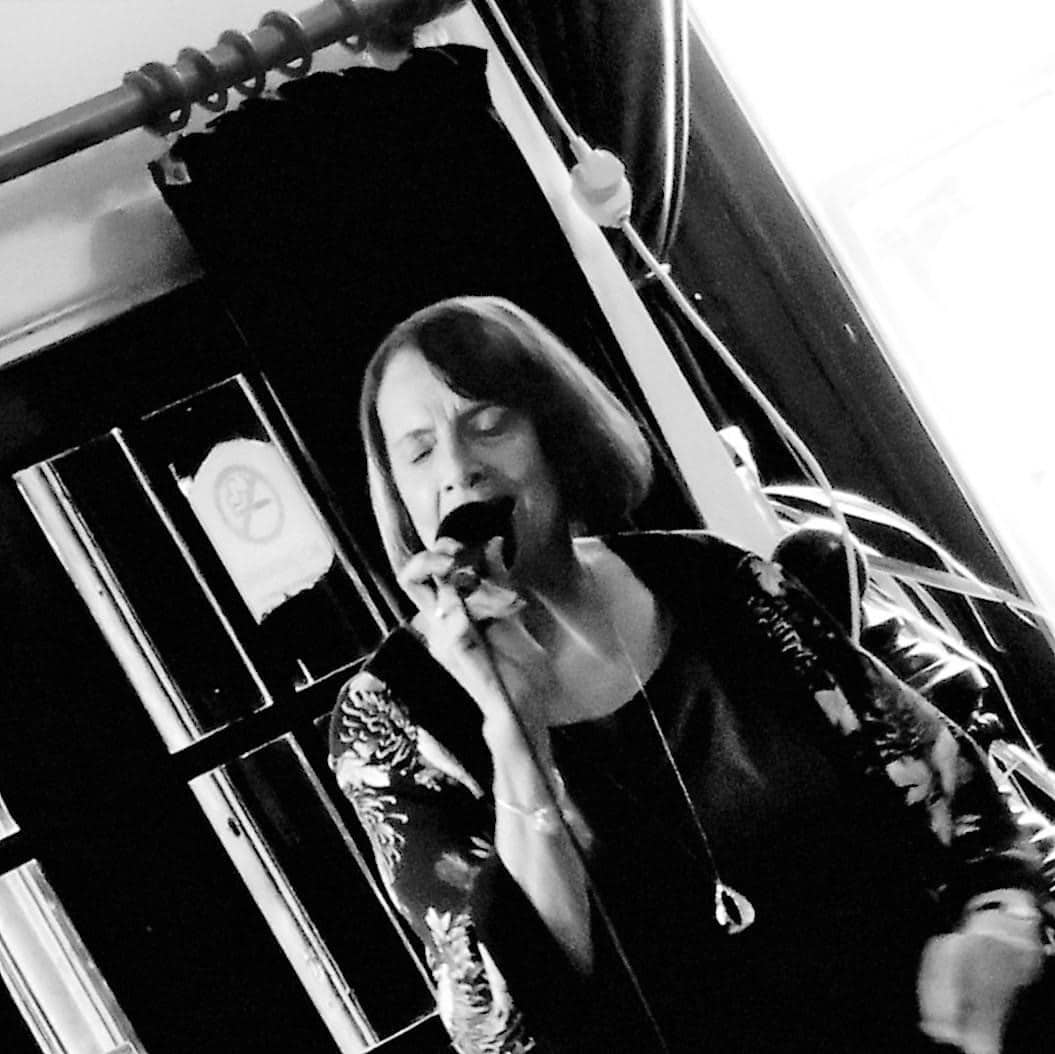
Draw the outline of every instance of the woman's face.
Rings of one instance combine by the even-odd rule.
[[[467,502],[512,497],[515,501],[513,520],[516,545],[515,568],[524,569],[537,560],[546,560],[548,546],[567,540],[568,530],[555,477],[542,451],[534,425],[527,415],[499,404],[466,398],[453,392],[416,349],[409,347],[397,351],[390,359],[377,391],[377,412],[396,488],[420,538],[427,547],[435,543],[437,526],[448,513]]]

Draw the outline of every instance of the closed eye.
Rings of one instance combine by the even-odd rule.
[[[410,433],[398,442],[395,447],[395,455],[403,464],[414,465],[421,464],[429,457],[435,445],[434,439],[428,431],[423,431]]]
[[[467,422],[469,430],[476,435],[484,437],[496,436],[507,430],[512,423],[513,413],[510,409],[499,405],[485,405],[473,413]]]
[[[407,460],[410,464],[417,465],[422,463],[428,458],[432,451],[432,445],[428,444],[421,444],[411,448],[406,453]]]

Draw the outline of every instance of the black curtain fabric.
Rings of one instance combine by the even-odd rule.
[[[547,323],[650,420],[633,380],[625,370],[610,330],[548,205],[517,148],[493,112],[485,78],[486,52],[454,45],[417,51],[395,72],[355,66],[339,74],[321,73],[281,85],[275,96],[253,100],[212,122],[208,131],[182,137],[170,152],[185,168],[188,181],[171,183],[165,175],[173,166],[154,165],[155,181],[201,258],[203,265],[352,521],[362,522],[363,474],[357,434],[356,401],[363,364],[384,333],[410,312],[447,295],[496,294],[510,298]],[[668,468],[639,521],[643,526],[692,523],[681,484]]]

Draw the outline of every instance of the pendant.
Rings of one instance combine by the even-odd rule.
[[[715,918],[717,923],[731,935],[740,933],[747,929],[755,920],[755,909],[749,900],[739,892],[719,880],[715,880]]]

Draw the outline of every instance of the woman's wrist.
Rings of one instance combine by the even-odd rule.
[[[554,766],[544,774],[545,794],[543,799],[536,799],[534,804],[526,805],[516,801],[511,801],[497,793],[494,797],[496,810],[505,812],[529,824],[532,829],[538,833],[547,835],[557,833],[568,819],[566,810],[568,802],[566,788],[558,770]]]
[[[592,845],[593,837],[587,822],[568,794],[564,781],[555,765],[549,765],[544,772],[536,770],[538,781],[534,790],[522,785],[517,789],[523,794],[530,790],[531,796],[505,796],[499,788],[501,783],[496,779],[494,798],[496,818],[502,814],[522,831],[527,830],[545,837],[552,837],[564,831],[569,832],[582,849],[589,850]]]

